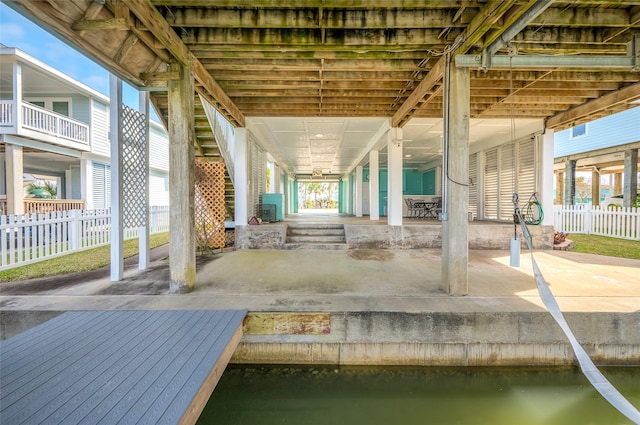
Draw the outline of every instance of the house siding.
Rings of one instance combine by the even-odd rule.
[[[165,170],[169,170],[169,147],[167,135],[159,124],[151,123],[149,131],[149,160],[150,168],[154,169]]]
[[[109,117],[109,109],[107,105],[94,99],[92,103],[91,147],[92,153],[108,156],[110,155],[110,144],[108,139]]]
[[[640,107],[636,107],[625,111],[587,123],[587,130],[584,136],[572,138],[572,134],[571,129],[564,130],[554,134],[554,157],[559,157],[591,151],[640,141]]]

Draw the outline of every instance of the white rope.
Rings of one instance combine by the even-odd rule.
[[[614,407],[621,413],[637,425],[640,425],[640,413],[607,379],[598,369],[589,356],[577,340],[565,319],[553,294],[550,290],[535,260],[533,253],[532,238],[528,228],[518,208],[515,209],[519,219],[524,237],[530,250],[531,257],[535,280],[539,294],[545,306],[557,323],[561,328],[569,341],[582,371],[593,387]]]

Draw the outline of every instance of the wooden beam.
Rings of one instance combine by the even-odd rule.
[[[640,83],[636,83],[625,87],[619,90],[610,93],[564,112],[553,116],[548,119],[545,124],[547,128],[555,128],[563,126],[571,125],[571,123],[585,118],[592,114],[604,111],[613,106],[623,103],[628,103],[635,100],[640,99]]]
[[[120,64],[124,61],[131,50],[139,41],[138,37],[135,34],[131,33],[129,35],[118,51],[114,57],[113,61]]]
[[[92,20],[96,18],[100,13],[103,9],[104,7],[103,5],[96,2],[92,2],[86,10],[83,16],[82,20]],[[82,37],[86,33],[83,31],[81,31],[77,34]]]
[[[187,46],[180,39],[158,10],[153,5],[149,0],[121,0],[142,23],[175,58],[180,63],[185,66],[189,67],[195,78],[213,98],[217,100],[217,104],[226,110],[228,116],[232,118],[231,123],[237,126],[244,127],[245,123],[244,116],[200,62],[189,50]]]
[[[469,25],[463,34],[463,40],[461,45],[456,49],[454,53],[464,53],[474,45],[497,21],[516,1],[505,1],[493,0],[485,6]],[[442,78],[444,70],[444,57],[441,57],[425,77],[392,117],[392,127],[401,127],[405,125],[410,118],[412,113],[424,98]]]
[[[113,18],[109,19],[104,19],[82,20],[76,22],[72,25],[72,29],[76,31],[83,31],[106,30],[128,30],[129,28],[128,24],[125,19],[119,18]]]
[[[399,8],[398,0],[331,0],[329,5],[326,0],[252,0],[249,7],[246,0],[215,0],[216,7],[251,8],[273,8],[277,9],[286,8],[324,8],[328,9],[335,8],[341,9],[350,8],[364,9],[387,8]],[[482,7],[484,3],[472,0],[402,0],[401,6],[407,8],[427,9],[436,8],[459,8],[463,6],[470,7]],[[153,0],[152,3],[157,6],[182,7],[208,7],[212,5],[212,0]],[[621,0],[628,2],[631,0]]]

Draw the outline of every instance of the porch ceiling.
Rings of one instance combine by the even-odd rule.
[[[340,172],[364,156],[371,142],[364,134],[378,134],[382,121],[405,128],[406,154],[418,154],[418,146],[437,155],[439,141],[425,127],[440,121],[442,114],[442,52],[460,39],[455,54],[477,54],[505,34],[508,28],[540,5],[541,1],[525,0],[225,0],[4,0],[7,4],[66,39],[136,87],[156,90],[151,97],[162,114],[166,113],[166,80],[173,77],[166,64],[174,60],[190,67],[196,79],[196,89],[232,122],[264,136],[264,143],[291,173],[307,172],[318,164],[326,172]],[[585,69],[534,66],[526,69],[471,70],[471,118],[475,120],[546,119],[549,127],[561,129],[635,106],[632,102],[640,99],[639,72],[606,67]],[[625,56],[633,36],[640,33],[640,1],[622,0],[557,0],[521,27],[511,42],[519,55]],[[285,124],[296,128],[295,133],[278,130],[276,125]],[[317,138],[316,134],[332,134],[332,138]],[[364,128],[363,133],[351,132],[351,128]],[[505,46],[496,54],[507,55]]]

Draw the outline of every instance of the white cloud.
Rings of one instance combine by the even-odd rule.
[[[19,40],[23,39],[25,35],[25,31],[24,27],[18,24],[10,22],[3,22],[0,31],[0,39],[4,45],[8,45],[9,40],[15,40],[15,39]]]

